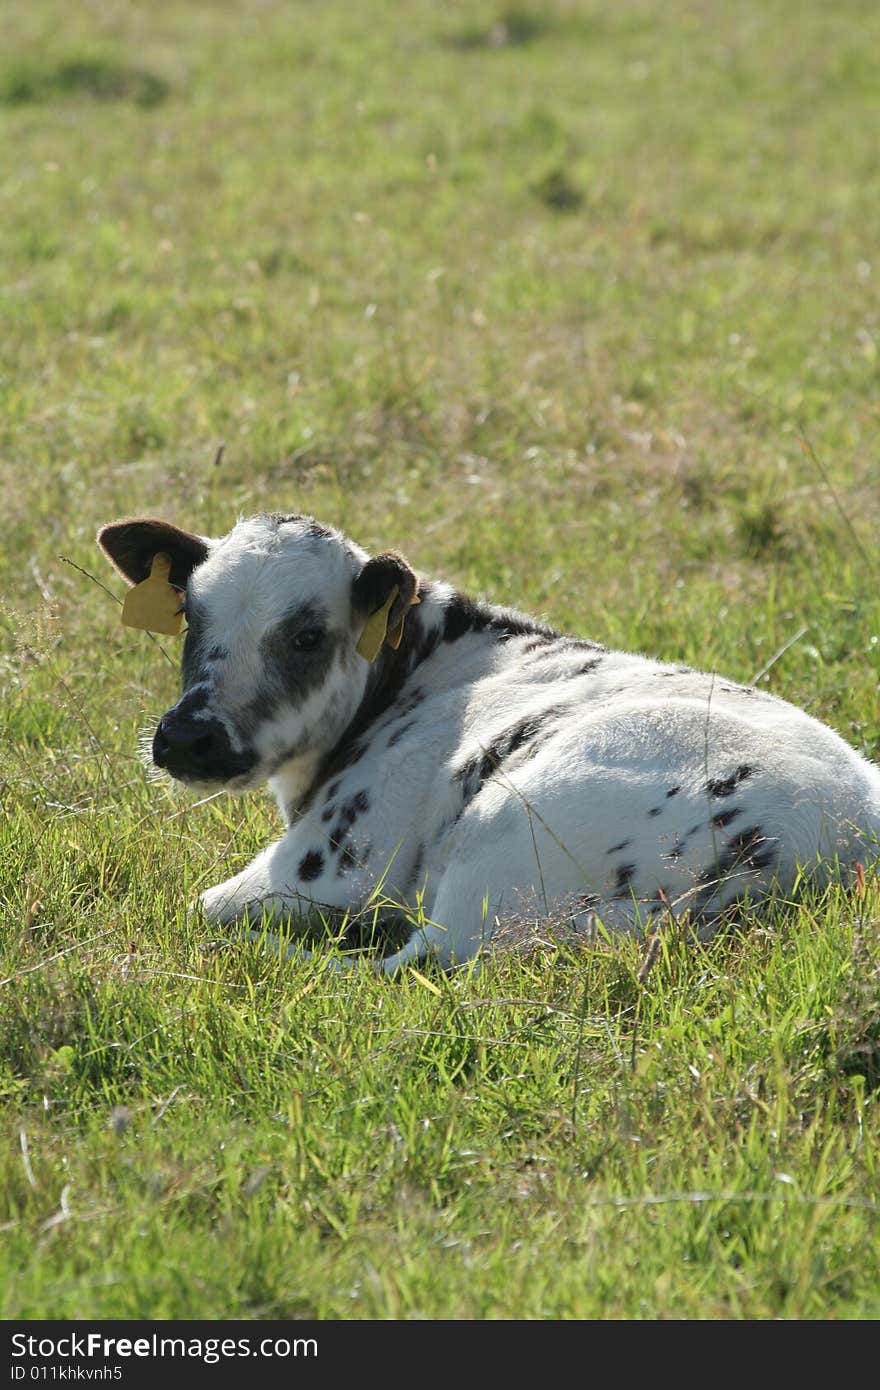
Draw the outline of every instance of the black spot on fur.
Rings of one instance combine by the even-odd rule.
[[[300,523],[305,533],[311,537],[319,539],[333,539],[335,532],[307,514],[260,513],[260,519],[276,531],[283,525],[289,523]]]
[[[564,665],[553,670],[553,678],[557,680],[564,680],[575,679],[592,674],[603,664],[604,655],[594,656],[584,662],[576,659],[579,653],[579,645],[573,648],[570,641],[563,643],[561,639],[551,648],[546,648],[543,655],[552,658],[559,658],[563,661],[567,658],[576,658],[569,667]],[[591,649],[595,644],[589,644]]]
[[[303,800],[303,809],[309,805],[317,790],[326,779],[355,764],[368,748],[371,728],[390,710],[395,710],[402,689],[412,672],[440,643],[440,633],[427,634],[418,607],[413,607],[407,615],[400,645],[396,650],[385,644],[369,671],[366,691],[360,707],[337,745],[322,760],[313,783]],[[406,699],[413,701],[413,706],[424,698],[424,693],[417,688],[407,694]],[[422,585],[419,592],[423,600],[430,592],[430,586]]]
[[[732,809],[720,812],[712,817],[712,825],[719,828],[723,828],[732,822],[735,818],[741,814],[741,808],[732,808]]]
[[[649,810],[648,814],[649,818],[657,817],[661,812],[663,808],[661,807],[654,807]]]
[[[344,877],[352,868],[356,866],[357,858],[354,850],[350,842],[346,841],[340,848],[339,861],[337,871],[337,877]]]
[[[294,606],[276,626],[264,634],[260,642],[260,654],[266,674],[265,689],[253,700],[254,716],[265,717],[267,695],[270,709],[277,705],[279,697],[296,705],[301,704],[311,692],[323,685],[332,666],[343,636],[326,630],[327,615],[321,607],[311,602]],[[321,638],[315,647],[308,650],[299,650],[294,643],[300,633],[312,629],[320,632]]]
[[[776,841],[770,837],[765,836],[760,827],[754,827],[742,832],[729,843],[728,852],[735,855],[734,863],[746,862],[750,868],[759,871],[769,867],[777,861]]]
[[[565,707],[561,706],[552,706],[519,722],[496,737],[481,754],[476,755],[456,770],[454,777],[464,786],[464,801],[465,805],[475,796],[485,782],[493,776],[511,756],[525,748],[531,754],[538,750],[547,725],[555,720]]]
[[[246,706],[236,715],[236,727],[243,738],[250,738],[263,722],[272,718],[281,704],[301,705],[313,690],[324,684],[343,640],[342,634],[325,631],[326,616],[317,605],[303,604],[295,607],[273,628],[264,634],[260,642],[260,653],[264,675],[261,685]],[[315,648],[300,651],[295,645],[296,636],[307,629],[315,629],[322,634]],[[279,764],[292,754],[286,754],[275,765]]]
[[[312,881],[320,876],[324,867],[323,855],[317,850],[310,850],[302,859],[298,867],[298,877],[302,880],[307,882]]]
[[[614,892],[615,896],[620,897],[625,897],[630,895],[630,891],[632,880],[636,870],[636,866],[631,863],[626,863],[618,866],[615,879]]]
[[[412,884],[417,888],[422,887],[419,881],[422,873],[425,851],[425,846],[422,842],[418,847],[410,876]]]
[[[337,847],[343,843],[347,834],[359,816],[369,810],[369,798],[366,790],[360,790],[340,808],[338,821],[331,834],[331,843]]]
[[[464,595],[454,595],[445,606],[444,615],[443,638],[444,642],[454,642],[466,633],[485,629],[490,620],[489,612]]]
[[[631,839],[624,839],[624,840],[614,845],[607,850],[607,854],[613,854],[621,851],[628,847],[631,843]]]
[[[388,748],[394,747],[403,737],[408,732],[414,727],[417,721],[413,720],[409,720],[398,726],[390,736],[387,743]]]
[[[421,687],[417,686],[399,699],[394,708],[394,713],[401,717],[411,714],[425,698],[425,691]]]
[[[547,644],[563,640],[556,631],[511,610],[497,609],[457,593],[444,602],[443,629],[427,630],[420,609],[431,606],[432,588],[429,583],[421,583],[418,592],[423,604],[409,610],[398,650],[385,645],[370,669],[364,698],[349,726],[336,746],[323,759],[299,809],[305,811],[326,779],[353,765],[368,748],[374,726],[387,714],[402,715],[426,698],[419,687],[408,693],[398,709],[402,689],[414,671],[428,658],[441,642],[453,642],[469,631],[488,632],[499,639],[523,635]],[[566,648],[575,650],[605,651],[599,644],[579,639],[565,639]]]
[[[732,795],[738,786],[752,775],[753,770],[751,766],[742,763],[728,778],[711,779],[707,784],[707,790],[710,796],[720,799]]]
[[[736,694],[752,698],[765,698],[768,693],[758,690],[755,686],[721,683],[718,688],[725,693]]]
[[[667,799],[669,799],[677,795],[680,791],[680,786],[674,786],[667,791],[666,795]]]
[[[321,814],[321,820],[326,823],[333,819],[336,810],[332,804],[328,804],[323,810]]]
[[[464,594],[456,593],[446,603],[444,613],[443,642],[453,642],[469,632],[482,632],[490,628],[493,635],[502,640],[534,634],[549,642],[560,636],[555,630],[512,610],[500,609],[474,600]]]
[[[203,623],[194,599],[187,598],[187,626],[185,630],[181,664],[182,689],[185,690],[197,682],[200,677],[205,658],[203,643]]]
[[[229,653],[227,649],[219,645],[215,644],[208,651],[206,655],[206,660],[211,661],[218,661],[228,659]]]
[[[724,847],[715,864],[711,865],[699,875],[696,883],[704,889],[694,905],[694,910],[698,913],[706,908],[725,879],[739,871],[758,872],[772,865],[777,858],[776,841],[766,836],[760,826],[751,826],[731,838]],[[748,885],[743,885],[743,891],[747,890]]]

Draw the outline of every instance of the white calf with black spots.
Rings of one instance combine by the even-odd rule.
[[[400,939],[401,921],[411,924],[403,946],[375,957],[384,972],[433,955],[445,966],[470,960],[507,919],[529,915],[638,931],[658,916],[688,914],[702,937],[710,936],[734,905],[791,893],[801,881],[849,880],[878,856],[880,770],[807,713],[763,691],[563,634],[519,612],[471,600],[444,583],[421,580],[395,552],[372,557],[340,533],[305,516],[268,514],[241,521],[223,539],[209,539],[147,517],[111,523],[99,533],[99,544],[131,585],[144,581],[157,554],[170,558],[170,578],[187,617],[181,700],[158,721],[152,759],[175,778],[198,789],[244,791],[269,783],[287,825],[283,834],[240,873],[202,894],[204,911],[215,924],[282,922],[286,933],[372,914]]]

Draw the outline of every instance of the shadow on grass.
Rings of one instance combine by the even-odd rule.
[[[447,46],[462,51],[527,46],[541,38],[551,26],[551,20],[538,9],[530,9],[520,6],[511,6],[502,10],[496,19],[488,27],[471,24],[443,38]]]
[[[130,66],[107,58],[86,56],[57,61],[40,62],[23,60],[10,66],[0,76],[0,105],[11,106],[46,103],[70,97],[86,96],[98,101],[127,102],[146,108],[158,106],[169,96],[171,86],[163,78],[144,68]]]

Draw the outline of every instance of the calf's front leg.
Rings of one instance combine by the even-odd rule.
[[[255,925],[265,917],[296,925],[320,925],[320,915],[337,913],[348,905],[322,901],[320,874],[315,872],[316,863],[299,856],[287,835],[262,852],[237,875],[203,892],[198,899],[209,922],[225,926],[244,921]],[[304,879],[303,870],[310,877]]]

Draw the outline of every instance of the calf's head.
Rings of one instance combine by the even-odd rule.
[[[292,761],[315,762],[338,742],[364,698],[373,668],[357,648],[368,620],[378,612],[391,641],[415,596],[418,581],[404,559],[392,553],[371,557],[341,534],[303,515],[264,514],[240,522],[222,539],[203,537],[151,517],[115,521],[100,529],[98,544],[130,585],[141,584],[150,573],[156,554],[169,557],[168,581],[178,593],[185,618],[181,699],[160,718],[153,740],[153,761],[179,780],[198,787],[243,790],[261,785]]]

